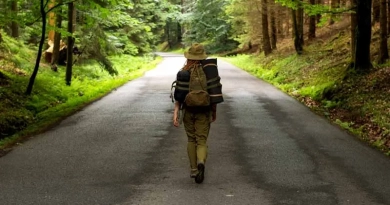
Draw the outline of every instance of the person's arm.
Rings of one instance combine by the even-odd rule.
[[[216,119],[217,105],[218,104],[212,104],[211,108],[212,112],[212,121],[210,122],[214,122]]]
[[[181,106],[180,102],[176,101],[175,104],[174,111],[173,120],[173,124],[175,127],[179,127],[180,123],[179,122],[179,116],[180,106]]]

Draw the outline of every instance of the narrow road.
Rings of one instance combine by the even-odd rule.
[[[181,55],[163,54],[166,59],[155,69],[146,73],[144,77],[132,81],[62,122],[56,127],[28,141],[0,159],[0,204],[13,205],[101,204],[136,205],[194,205],[198,204],[217,205],[253,205],[390,205],[390,159],[359,141],[315,114],[295,100],[266,83],[227,63],[219,61],[219,70],[222,80],[225,102],[218,106],[217,122],[213,123],[209,139],[209,156],[206,166],[206,177],[203,184],[196,184],[189,176],[189,167],[186,151],[186,138],[183,127],[177,128],[172,127],[172,115],[173,105],[169,97],[171,83],[175,78],[176,73],[186,60]]]

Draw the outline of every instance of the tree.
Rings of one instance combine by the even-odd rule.
[[[17,21],[16,20],[12,20],[11,25],[11,36],[15,38],[18,38],[19,36],[19,26]],[[15,19],[18,13],[18,2],[15,0],[13,0],[11,3],[11,10],[13,14],[13,15]]]
[[[315,15],[311,15],[309,18],[309,28],[308,39],[310,40],[315,38],[316,36],[316,17]],[[309,0],[309,1],[311,5],[315,5],[316,4],[316,0]]]
[[[303,27],[304,23],[303,20],[303,10],[302,5],[300,1],[296,2],[297,1],[293,1],[295,4],[292,9],[292,16],[293,28],[294,46],[297,53],[299,55],[303,53],[304,36],[303,31],[304,31]]]
[[[267,10],[268,5],[267,0],[262,0],[262,10],[261,14],[262,18],[261,20],[262,24],[262,30],[263,42],[262,40],[263,45],[263,49],[264,53],[266,56],[270,54],[272,51],[269,34],[268,25],[268,8]]]
[[[56,31],[54,37],[54,42],[52,57],[51,61],[51,65],[53,70],[56,70],[56,65],[54,64],[57,64],[59,59],[60,44],[61,40],[61,32],[58,30],[62,28],[62,10],[61,6],[58,10],[58,12],[55,16],[56,26]],[[62,0],[58,0],[58,4],[62,4]]]
[[[383,63],[389,58],[387,40],[388,36],[387,29],[387,7],[386,0],[381,0],[380,3],[380,44],[379,59],[379,63]]]
[[[357,21],[356,11],[358,10],[356,8],[357,4],[357,0],[350,0],[351,8],[353,9],[351,15],[350,13],[351,31],[351,56],[352,66],[354,66],[355,60],[356,41],[356,37]]]
[[[68,24],[67,29],[70,34],[67,38],[67,55],[66,72],[66,76],[65,82],[66,80],[66,85],[71,85],[72,72],[73,60],[73,54],[74,40],[73,33],[75,29],[74,27],[75,23],[75,11],[76,13],[74,2],[70,2],[69,4],[68,2]]]
[[[277,42],[277,28],[275,16],[276,6],[274,0],[270,0],[270,14],[271,32],[271,45],[273,50],[277,48],[276,46]]]
[[[372,8],[373,13],[372,17],[373,23],[375,23],[379,22],[380,18],[380,0],[372,0],[372,6],[373,10]]]
[[[45,10],[45,5],[44,0],[40,0],[40,11],[42,22],[41,38],[39,44],[38,52],[36,60],[36,63],[32,74],[30,78],[29,83],[27,87],[26,94],[29,95],[32,93],[33,86],[38,72],[40,60],[42,55],[42,50],[45,39],[46,29],[46,18],[47,14]]]
[[[371,32],[371,12],[372,0],[357,0],[357,25],[356,38],[355,61],[355,70],[361,73],[367,72],[372,66],[370,58],[370,54]]]

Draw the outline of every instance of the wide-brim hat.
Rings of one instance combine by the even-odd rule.
[[[184,55],[187,59],[194,60],[202,60],[207,58],[208,57],[206,53],[203,45],[198,43],[194,43],[184,54]]]

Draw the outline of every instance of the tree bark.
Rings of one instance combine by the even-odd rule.
[[[263,0],[262,3],[262,27],[263,43],[263,47],[264,53],[266,56],[270,54],[272,51],[271,47],[269,34],[268,27],[268,11],[267,7],[268,5],[267,0]]]
[[[72,2],[70,3],[68,3],[68,25],[67,29],[70,34],[71,34],[67,39],[67,54],[66,73],[66,77],[65,82],[66,80],[66,85],[70,86],[71,84],[73,60],[73,48],[74,40],[72,34],[73,36],[73,28],[74,28],[73,24],[74,18],[73,19],[74,13],[74,3]]]
[[[371,20],[373,20],[373,24],[377,23],[378,21],[379,23],[380,17],[380,0],[372,0],[372,5],[373,17],[372,15],[373,19]]]
[[[371,12],[372,0],[357,0],[357,28],[355,58],[355,69],[357,72],[364,73],[369,71],[372,66],[370,58],[370,54],[371,32]]]
[[[304,45],[304,12],[303,8],[302,8],[300,3],[298,3],[297,18],[297,23],[299,35],[299,39],[302,46]]]
[[[317,14],[316,17],[317,23],[320,23],[322,15],[321,14]],[[316,4],[321,5],[323,5],[323,0],[316,0]]]
[[[384,63],[389,57],[388,51],[387,36],[388,35],[387,30],[387,4],[386,0],[380,0],[380,46],[379,59],[379,63]]]
[[[308,39],[311,40],[315,38],[316,36],[316,16],[313,15],[309,17],[309,28]],[[313,5],[315,5],[316,0],[310,0],[310,4]]]
[[[40,60],[42,56],[42,50],[45,39],[46,27],[46,14],[44,6],[44,0],[40,0],[40,10],[42,22],[41,38],[40,41],[38,51],[36,62],[33,72],[30,78],[28,86],[27,85],[26,95],[30,95],[32,92],[33,87],[39,68]]]
[[[301,40],[301,36],[299,32],[300,29],[298,27],[297,13],[298,13],[296,10],[292,9],[292,21],[294,37],[294,46],[297,53],[299,55],[303,53],[303,45]]]
[[[351,27],[351,61],[354,65],[355,61],[355,57],[356,41],[356,34],[357,24],[356,7],[350,15]],[[357,6],[357,0],[350,0],[351,8],[353,8]]]
[[[282,38],[283,38],[284,35],[283,34],[284,30],[283,32],[283,23],[282,18],[283,20],[282,15],[283,17],[282,7],[281,9],[278,5],[277,8],[277,12],[276,12],[278,17],[277,20],[277,33],[281,39]]]
[[[18,38],[19,36],[19,26],[17,21],[12,21],[11,24],[11,36],[14,38]],[[12,12],[16,18],[17,14],[18,16],[18,2],[15,0],[13,0],[11,4],[11,8]]]
[[[270,3],[270,13],[271,31],[271,46],[273,50],[277,49],[277,45],[276,47],[277,41],[277,31],[275,15],[276,6],[274,0],[271,0]]]
[[[388,2],[387,5],[388,9],[387,12],[388,16],[387,23],[388,34],[390,34],[390,0],[386,1]]]
[[[58,63],[60,47],[61,37],[61,33],[57,31],[55,33],[54,40],[53,44],[54,42],[52,57],[51,62],[52,66]],[[62,28],[62,14],[61,16],[62,11],[62,7],[59,7],[58,9],[58,13],[56,16],[56,28],[58,29]],[[62,4],[62,0],[58,0],[58,4]]]

